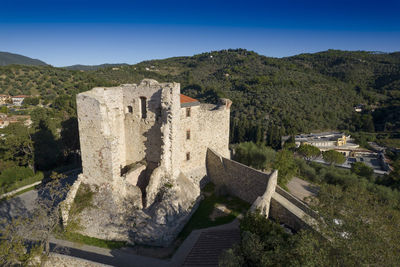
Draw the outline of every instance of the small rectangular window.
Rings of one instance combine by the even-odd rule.
[[[186,133],[186,139],[189,140],[190,140],[191,136],[190,130],[187,130]]]
[[[191,115],[191,108],[189,107],[187,108],[186,109],[186,117],[190,117]]]
[[[141,109],[141,114],[143,119],[146,119],[147,118],[147,114],[146,99],[145,97],[140,97]]]
[[[190,152],[187,152],[186,155],[186,160],[189,161],[190,159]]]

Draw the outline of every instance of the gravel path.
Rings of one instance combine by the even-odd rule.
[[[304,201],[306,197],[315,196],[318,194],[318,187],[306,181],[296,177],[294,177],[287,185],[289,192],[299,199]]]

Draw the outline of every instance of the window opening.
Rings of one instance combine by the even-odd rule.
[[[191,108],[189,107],[187,108],[186,109],[186,117],[190,117],[191,115]]]
[[[190,140],[191,136],[190,130],[187,130],[186,133],[186,139],[189,140]]]
[[[189,161],[190,159],[190,152],[187,152],[186,155],[186,160]]]
[[[147,118],[147,114],[146,99],[145,97],[140,97],[141,109],[141,116],[144,120],[145,119]]]
[[[128,111],[129,113],[133,113],[133,107],[132,106],[128,106]]]

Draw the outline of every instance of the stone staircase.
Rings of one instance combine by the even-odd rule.
[[[204,266],[218,266],[218,262],[219,258],[223,251],[232,247],[236,243],[240,243],[240,233],[239,229],[230,229],[228,230],[211,230],[202,232],[200,236],[183,263],[183,266],[187,267]]]

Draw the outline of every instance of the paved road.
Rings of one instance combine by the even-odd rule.
[[[14,218],[21,216],[25,217],[29,216],[36,206],[36,202],[38,201],[40,197],[45,197],[46,193],[43,189],[44,185],[38,185],[37,188],[21,194],[10,199],[0,201],[0,219],[5,219],[9,222]],[[77,172],[72,172],[70,175],[62,180],[62,185],[65,186],[68,184],[70,185],[76,180],[77,176]]]
[[[34,209],[36,201],[38,198],[38,190],[31,190],[8,200],[4,200],[0,202],[0,218],[5,219],[9,222],[14,218],[21,216],[27,216]]]

